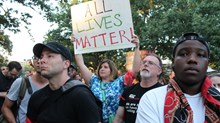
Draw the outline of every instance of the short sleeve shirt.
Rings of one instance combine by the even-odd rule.
[[[57,90],[51,90],[49,86],[49,85],[35,92],[31,97],[28,105],[27,116],[30,121],[40,123],[98,123],[100,120],[99,116],[98,107],[95,101],[95,99],[91,92],[86,88],[84,87],[74,87],[74,89],[68,90],[64,93],[61,88]]]
[[[19,107],[19,111],[18,109],[19,114],[17,118],[17,122],[18,122],[18,118],[21,123],[25,122],[27,109],[28,102],[30,98],[31,95],[29,94],[27,90],[26,90],[24,98],[23,98]],[[18,99],[20,87],[21,86],[22,78],[19,78],[15,80],[12,85],[7,95],[6,95],[8,99],[12,101],[16,101]],[[39,89],[33,82],[30,76],[29,79],[31,86],[33,92],[37,91]]]
[[[115,115],[118,108],[119,102],[119,95],[120,97],[124,89],[124,76],[121,76],[114,80],[115,81],[109,82],[102,82],[98,76],[94,74],[93,74],[90,81],[89,86],[89,87],[97,98],[102,101],[103,105],[102,113],[104,122],[108,122],[108,118],[109,116],[113,116]],[[101,86],[102,83],[102,88]]]
[[[137,111],[139,102],[141,98],[144,94],[145,93],[150,90],[161,86],[163,85],[159,83],[157,83],[154,85],[150,87],[146,88],[141,87],[140,84],[140,83],[135,84],[137,85],[133,85],[129,87],[125,88],[124,93],[123,91],[122,98],[120,100],[119,105],[123,107],[124,107],[125,111],[125,114],[124,119],[125,123],[134,123],[136,118]]]

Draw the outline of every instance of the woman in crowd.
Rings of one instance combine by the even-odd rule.
[[[105,59],[101,61],[97,68],[97,72],[96,74],[91,72],[88,67],[84,64],[83,56],[80,54],[75,54],[75,59],[78,66],[81,72],[82,78],[83,78],[85,82],[89,87],[97,98],[102,101],[102,110],[103,122],[106,123],[112,123],[113,120],[115,115],[118,108],[120,97],[123,91],[125,86],[132,81],[133,78],[131,72],[128,72],[124,75],[118,77],[118,71],[116,66],[114,62],[108,59]]]

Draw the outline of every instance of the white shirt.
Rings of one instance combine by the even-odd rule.
[[[136,123],[164,123],[164,107],[165,99],[167,91],[167,86],[163,86],[155,89],[153,89],[144,94],[141,99],[139,104],[137,114]],[[193,123],[204,123],[205,119],[205,111],[204,100],[200,93],[192,96],[191,96],[187,94],[184,94],[193,112]]]

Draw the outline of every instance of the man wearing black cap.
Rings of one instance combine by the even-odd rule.
[[[209,53],[210,53],[208,44],[207,44],[206,40],[195,33],[187,33],[180,37],[174,46],[173,50],[173,54],[172,67],[175,74],[174,78],[170,80],[169,84],[166,86],[160,87],[147,92],[142,97],[139,104],[137,116],[136,123],[173,123],[215,123],[220,123],[220,93],[213,87],[211,82],[207,75],[206,71],[208,67]]]
[[[72,56],[68,49],[59,43],[55,42],[50,42],[46,44],[39,43],[34,46],[33,51],[36,56],[40,58],[41,68],[41,72],[42,76],[43,76],[49,80],[49,85],[34,93],[31,97],[28,106],[26,123],[31,123],[73,123],[98,123],[100,120],[98,109],[98,107],[96,104],[95,99],[90,90],[82,86],[74,86],[74,85],[82,82],[76,81],[71,80],[68,74],[68,69],[72,61]]]
[[[81,78],[78,74],[77,72],[77,68],[75,64],[72,63],[69,68],[68,71],[69,76],[74,80],[81,80]]]

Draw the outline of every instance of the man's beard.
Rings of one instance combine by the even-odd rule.
[[[146,79],[148,79],[150,76],[150,72],[148,71],[141,71],[140,74],[141,78]]]

